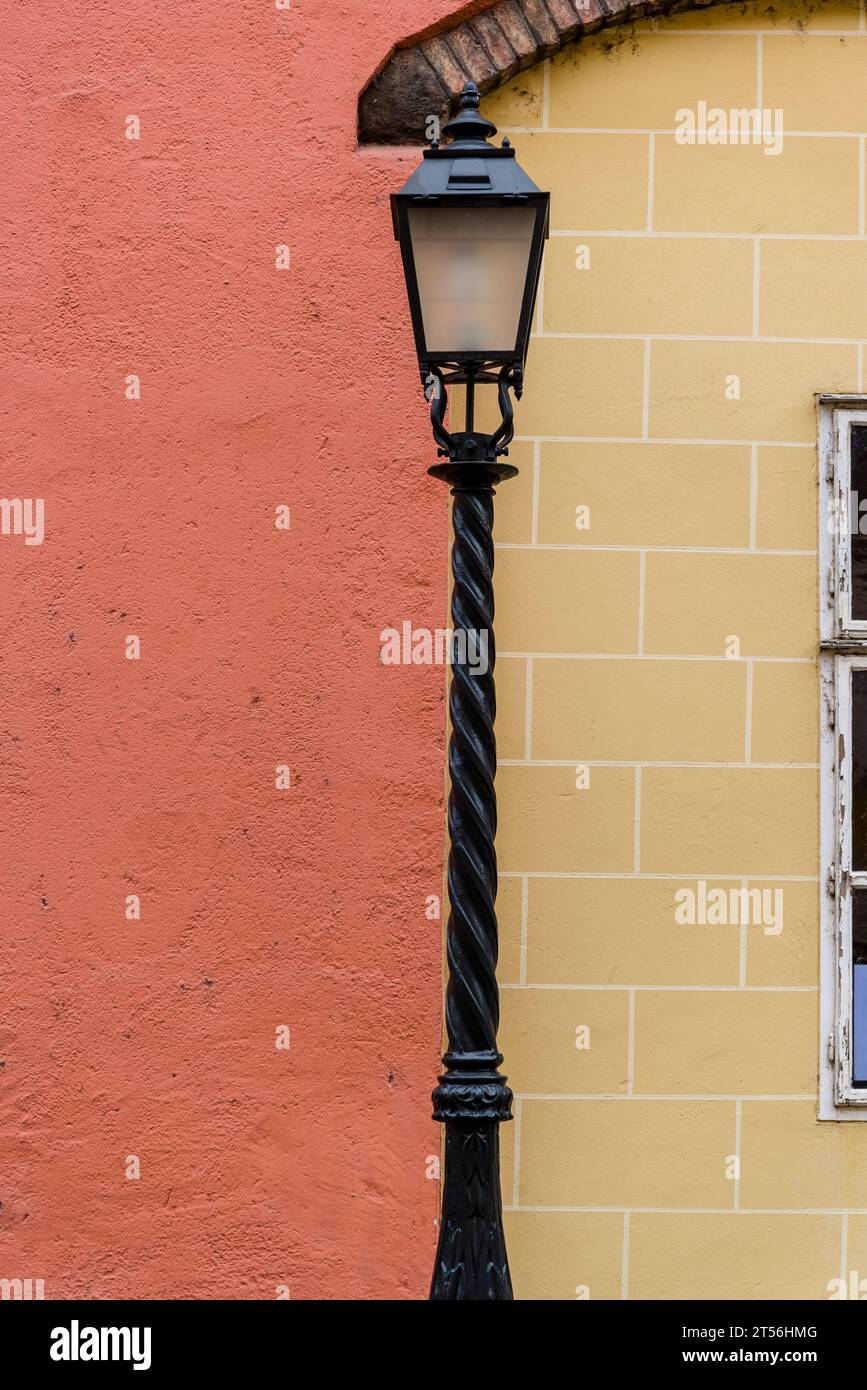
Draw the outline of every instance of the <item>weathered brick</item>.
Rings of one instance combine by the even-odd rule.
[[[461,66],[452,50],[442,37],[435,37],[420,44],[420,49],[439,77],[444,87],[452,98],[458,95],[470,76]]]
[[[580,15],[573,0],[545,0],[546,6],[559,37],[560,43],[563,44],[571,40],[581,28]]]
[[[562,45],[561,37],[543,0],[520,0],[525,20],[537,39],[537,59],[550,56],[559,50]]]
[[[469,22],[494,63],[501,82],[505,81],[518,71],[519,59],[493,14],[489,12],[476,17]]]
[[[589,33],[605,26],[610,22],[610,16],[623,14],[623,19],[627,18],[626,11],[632,8],[629,0],[606,0],[606,4],[600,0],[573,0],[584,33]]]
[[[493,85],[498,76],[495,66],[469,25],[465,22],[447,34],[447,41],[456,58],[469,77],[481,87]]]
[[[504,0],[493,11],[510,44],[517,56],[519,69],[531,66],[538,58],[538,46],[536,38],[524,19],[520,0]]]

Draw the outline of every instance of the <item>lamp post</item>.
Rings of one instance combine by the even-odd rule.
[[[496,771],[492,535],[494,487],[518,471],[503,460],[514,433],[510,390],[519,399],[548,220],[549,195],[540,191],[519,166],[507,139],[499,148],[487,142],[497,129],[480,114],[476,84],[466,83],[459,113],[443,127],[450,144],[433,143],[404,187],[391,198],[395,236],[400,244],[421,377],[431,401],[431,422],[441,461],[427,471],[450,485],[453,498],[452,603],[453,652],[450,693],[448,893],[446,1023],[448,1046],[433,1099],[435,1119],[445,1123],[445,1162],[439,1239],[430,1297],[434,1300],[512,1299],[503,1227],[499,1172],[499,1124],[510,1119],[512,1095],[499,1069],[497,955]],[[491,435],[475,430],[475,391],[483,384],[496,384],[501,420]],[[457,433],[446,428],[447,386],[460,383],[466,387],[466,427]]]

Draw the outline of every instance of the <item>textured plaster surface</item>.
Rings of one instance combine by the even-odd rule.
[[[423,1298],[433,1257],[438,1190],[425,1171],[441,1137],[428,1112],[440,1041],[440,924],[425,919],[425,896],[442,890],[443,672],[379,664],[379,630],[405,618],[432,628],[446,619],[447,492],[424,475],[433,456],[386,199],[413,167],[416,151],[356,150],[357,96],[398,36],[423,31],[455,8],[444,0],[294,0],[287,11],[261,0],[216,7],[171,0],[32,2],[5,6],[2,105],[0,495],[45,500],[45,543],[0,535],[0,850],[4,947],[0,1011],[0,1276],[44,1278],[46,1297],[273,1298],[280,1284],[295,1298]],[[274,529],[278,505],[291,508],[291,530]],[[276,765],[290,766],[291,788],[275,789]],[[124,918],[130,894],[141,897],[141,921]],[[292,1030],[289,1051],[274,1048],[278,1026]],[[141,660],[125,659],[128,636],[140,637]],[[128,115],[140,118],[140,140],[125,139]],[[276,247],[286,244],[292,267],[275,269]],[[140,400],[125,397],[129,374],[140,377]],[[141,1178],[127,1179],[129,1155],[139,1157]]]

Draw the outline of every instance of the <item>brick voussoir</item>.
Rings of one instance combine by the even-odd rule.
[[[558,33],[561,46],[571,40],[582,29],[580,14],[572,0],[545,0],[547,10]]]
[[[519,0],[525,20],[537,39],[537,55],[539,59],[548,57],[559,50],[563,42],[562,38],[543,0]]]
[[[447,38],[448,44],[461,66],[467,73],[469,77],[483,89],[492,87],[498,81],[498,74],[493,62],[468,24],[464,23],[448,33]]]
[[[604,17],[613,18],[622,16],[624,20],[630,21],[643,17],[645,13],[662,10],[665,6],[657,0],[647,0],[647,3],[643,3],[639,0],[596,0]],[[698,7],[698,0],[696,5],[690,7]]]
[[[626,9],[625,0],[574,0],[582,23],[582,30],[586,33],[593,32],[608,23],[611,15]]]
[[[521,0],[502,0],[501,4],[497,5],[492,12],[496,14],[497,20],[517,56],[519,69],[527,68],[538,61],[537,40],[524,18]]]
[[[608,23],[611,12],[619,9],[620,0],[572,0],[582,22],[582,28],[584,32],[592,32],[597,28]]]
[[[480,14],[469,21],[471,27],[493,62],[502,83],[519,70],[519,59],[503,30],[496,20],[496,10]]]
[[[422,42],[418,47],[437,74],[445,89],[452,98],[456,98],[470,76],[462,67],[449,45],[440,37],[435,37]]]

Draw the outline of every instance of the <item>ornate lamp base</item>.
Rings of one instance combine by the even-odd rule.
[[[496,1068],[504,1059],[497,1053],[476,1060],[487,1068],[446,1072],[433,1094],[434,1117],[446,1123],[445,1166],[440,1232],[430,1296],[431,1300],[511,1300],[513,1296],[503,1230],[499,1162],[499,1123],[511,1119],[512,1094]],[[447,1053],[446,1064],[452,1066],[460,1060]]]

